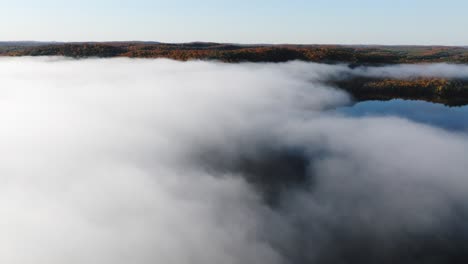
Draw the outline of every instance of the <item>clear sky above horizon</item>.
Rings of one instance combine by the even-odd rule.
[[[371,44],[468,45],[468,0],[447,0],[443,1],[427,0],[290,0],[252,0],[222,1],[208,0],[190,1],[174,0],[168,1],[152,0],[85,0],[77,1],[41,0],[0,0],[0,41],[21,40],[56,41],[112,41],[137,40],[171,42],[206,41],[240,43]]]

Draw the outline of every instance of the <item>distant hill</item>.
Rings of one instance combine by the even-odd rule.
[[[62,42],[49,42],[31,41],[0,41],[0,47],[5,46],[27,47],[42,46],[50,45],[65,44]]]
[[[330,45],[250,45],[215,43],[199,42],[173,44],[169,43],[149,42],[97,42],[75,43],[47,42],[0,42],[0,56],[63,56],[79,58],[88,57],[116,57],[151,58],[167,58],[177,60],[217,60],[227,62],[282,62],[294,60],[328,63],[337,63],[342,62],[354,65],[373,65],[407,63],[440,62],[459,63],[468,63],[468,48],[464,47],[429,46],[408,46]]]

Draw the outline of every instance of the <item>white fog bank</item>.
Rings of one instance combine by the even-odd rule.
[[[468,136],[393,117],[352,118],[329,113],[325,110],[350,103],[351,98],[346,93],[325,85],[321,81],[351,70],[342,65],[334,66],[296,62],[280,64],[226,64],[211,62],[179,62],[164,60],[101,59],[71,60],[60,58],[0,58],[0,262],[15,264],[141,264],[160,263],[169,264],[381,263],[382,258],[403,263],[424,263],[420,255],[447,261],[464,250],[468,242]],[[458,71],[452,75],[468,76],[465,66],[448,66],[443,71]],[[418,245],[412,252],[403,249],[408,245]],[[367,69],[371,73],[382,69]]]

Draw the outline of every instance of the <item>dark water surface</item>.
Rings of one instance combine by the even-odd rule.
[[[355,117],[372,116],[393,116],[405,118],[413,121],[430,125],[454,131],[464,131],[468,132],[468,106],[449,107],[442,104],[431,103],[423,101],[394,99],[396,100],[384,101],[367,101],[359,102],[351,106],[341,107],[337,109],[338,112],[344,114]]]

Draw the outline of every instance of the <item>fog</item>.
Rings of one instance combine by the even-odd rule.
[[[430,77],[447,78],[464,79],[468,79],[468,65],[464,64],[433,63],[434,64],[408,64],[394,65],[379,67],[359,67],[353,70],[350,70],[351,74],[360,76],[371,77],[401,78]]]
[[[297,62],[277,64],[227,64],[212,62],[178,62],[167,60],[99,59],[74,60],[59,58],[0,58],[0,65],[0,251],[0,263],[71,264],[163,263],[167,264],[246,263],[272,264],[295,263],[455,263],[468,261],[468,136],[394,117],[375,117],[353,118],[337,114],[329,110],[350,103],[351,99],[346,93],[324,84],[329,78],[337,78],[344,73],[362,74],[363,68],[352,70],[343,65],[334,66]],[[429,65],[364,69],[373,76],[432,72],[467,77],[465,66]]]

